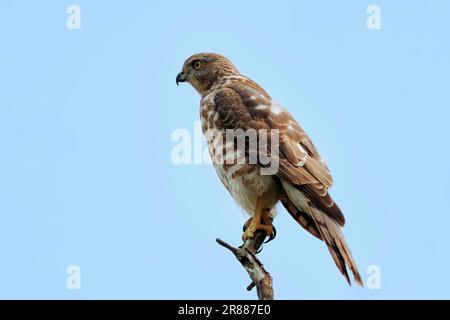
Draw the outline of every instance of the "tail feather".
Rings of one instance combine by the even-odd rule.
[[[340,226],[328,216],[315,208],[311,208],[311,212],[314,219],[319,226],[319,229],[323,238],[326,243],[329,250],[337,267],[344,276],[349,284],[351,285],[350,279],[347,271],[347,267],[350,269],[354,276],[354,280],[359,286],[363,287],[362,281],[355,262],[352,256],[349,248],[342,233]]]
[[[294,219],[296,221],[307,231],[318,239],[323,240],[322,235],[321,237],[320,231],[311,215],[298,210],[294,203],[286,196],[281,199],[282,204]]]
[[[362,287],[363,283],[352,255],[343,235],[339,223],[317,208],[309,205],[308,201],[304,194],[296,188],[290,184],[283,182],[283,186],[286,192],[287,197],[281,200],[284,206],[299,224],[312,234],[325,242],[336,265],[347,281],[351,285],[350,278],[347,271],[347,267],[351,270],[355,282]]]

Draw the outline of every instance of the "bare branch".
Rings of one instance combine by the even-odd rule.
[[[266,237],[265,232],[261,231],[255,233],[255,238],[247,239],[241,247],[237,248],[230,245],[220,239],[215,239],[219,244],[232,252],[248,273],[252,281],[252,282],[247,288],[248,291],[252,290],[256,285],[258,297],[261,300],[273,300],[273,295],[272,278],[268,272],[264,268],[262,263],[256,256],[256,254],[262,245]]]

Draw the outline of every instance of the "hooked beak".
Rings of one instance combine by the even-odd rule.
[[[177,75],[176,80],[177,87],[179,84],[179,82],[185,82],[187,81],[187,77],[185,73],[181,72]]]

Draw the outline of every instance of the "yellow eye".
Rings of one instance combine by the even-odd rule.
[[[203,64],[201,61],[195,61],[193,64],[193,68],[197,70],[201,68]]]

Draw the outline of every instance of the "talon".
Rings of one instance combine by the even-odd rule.
[[[261,246],[257,252],[254,254],[258,254],[263,250],[263,246]]]
[[[242,236],[242,240],[245,242],[248,239],[250,239],[254,237],[254,229],[255,229],[253,225],[252,225],[248,227],[247,227],[244,232]]]
[[[252,220],[252,218],[249,218],[245,223],[243,226],[243,231],[244,233],[249,226]]]
[[[265,242],[264,240],[264,243],[268,243],[273,240],[274,240],[277,234],[277,232],[275,226],[272,225],[273,230],[269,237]]]
[[[270,211],[269,209],[261,210],[259,214],[256,214],[245,223],[244,228],[244,232],[241,239],[245,242],[246,239],[250,239],[254,237],[255,232],[260,231],[265,231],[267,237],[269,237],[269,241],[273,240],[275,233],[273,229],[272,221],[268,215]]]

